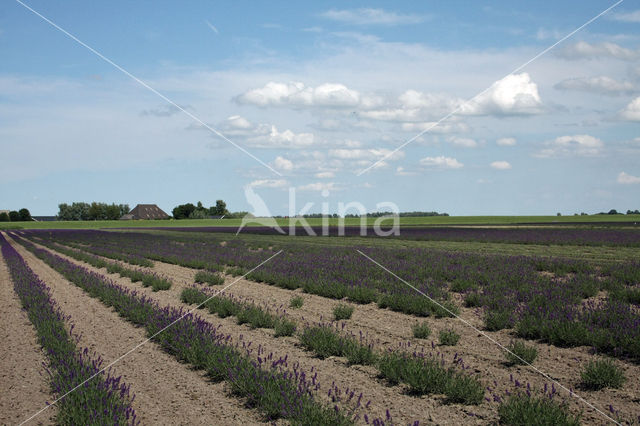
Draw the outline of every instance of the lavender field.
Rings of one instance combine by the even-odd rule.
[[[163,350],[237,389],[231,393],[243,399],[266,420],[315,418],[321,424],[426,422],[410,399],[423,394],[449,411],[460,405],[479,422],[507,419],[524,406],[561,419],[560,424],[597,423],[606,418],[631,424],[639,420],[637,396],[640,365],[640,261],[627,258],[615,261],[526,253],[513,255],[513,248],[535,245],[562,245],[569,254],[573,247],[596,246],[635,248],[639,242],[636,230],[612,229],[413,229],[387,245],[375,243],[378,238],[301,238],[271,235],[267,230],[255,229],[239,237],[217,229],[192,229],[183,230],[111,231],[89,230],[17,230],[8,234],[67,279],[145,330]],[[601,359],[611,359],[613,368],[625,378],[618,385],[588,386],[584,369]],[[420,246],[420,241],[492,242],[511,246],[510,254]],[[372,367],[372,376],[360,379],[361,388],[328,382],[317,374],[361,374],[352,370],[358,364]],[[256,333],[257,352],[249,348],[246,334],[236,335],[238,326]],[[202,318],[186,312],[189,306],[199,306],[208,312]],[[362,391],[369,387],[382,399],[365,401]],[[116,274],[134,289],[122,288],[108,279]],[[579,389],[582,398],[595,403],[585,407],[569,389]],[[390,392],[396,396],[395,412],[385,402]],[[185,319],[165,333],[162,328],[185,315]],[[340,304],[349,312],[339,318],[335,308]],[[541,377],[529,364],[553,375]],[[286,352],[266,350],[271,344]],[[222,331],[230,321],[232,331]],[[288,303],[296,296],[300,304]],[[335,365],[334,358],[346,360]]]

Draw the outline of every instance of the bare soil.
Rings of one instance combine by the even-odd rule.
[[[0,256],[0,314],[2,329],[0,336],[0,380],[2,387],[0,394],[0,424],[17,424],[29,418],[53,399],[51,394],[46,372],[43,365],[46,361],[46,356],[37,341],[37,335],[25,312],[21,308],[21,303],[14,291],[9,272],[4,260]],[[37,424],[53,424],[56,411],[54,407],[47,410],[36,419]]]

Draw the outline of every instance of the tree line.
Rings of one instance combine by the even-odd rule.
[[[173,219],[204,219],[213,216],[229,216],[230,212],[227,210],[226,203],[222,200],[217,200],[215,205],[208,208],[203,206],[202,202],[198,201],[196,205],[189,203],[176,206],[172,211]]]
[[[8,222],[29,221],[33,220],[31,215],[28,209],[23,208],[17,211],[11,211],[8,213],[4,212],[0,213],[0,222]]]
[[[110,204],[99,202],[92,202],[91,204],[84,202],[74,202],[70,205],[66,203],[59,204],[59,211],[57,215],[57,220],[66,221],[93,220],[117,220],[125,214],[129,213],[130,209],[128,204]]]

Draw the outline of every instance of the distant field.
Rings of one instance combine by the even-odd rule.
[[[507,225],[530,224],[601,224],[612,223],[627,224],[636,222],[640,224],[640,215],[589,215],[585,216],[442,216],[420,217],[404,217],[400,218],[401,225],[409,226],[420,225]],[[88,229],[128,227],[132,228],[153,227],[195,227],[218,226],[238,227],[241,223],[241,219],[199,219],[173,220],[165,220],[111,221],[72,221],[50,222],[8,222],[0,223],[0,229],[22,228],[27,229]],[[360,218],[348,218],[344,220],[346,225],[356,226],[360,224]],[[321,226],[323,220],[319,218],[306,219],[311,226]],[[280,226],[289,226],[289,219],[276,219]],[[338,225],[338,219],[329,219],[329,225],[334,226]],[[366,224],[373,225],[376,218],[369,217]]]

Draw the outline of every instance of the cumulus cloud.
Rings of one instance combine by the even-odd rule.
[[[419,163],[423,166],[446,169],[458,169],[463,167],[464,165],[454,158],[442,156],[437,157],[426,157],[421,159]]]
[[[255,124],[240,115],[235,115],[228,118],[217,126],[227,135],[239,139],[243,139],[248,146],[259,148],[293,148],[298,149],[311,147],[315,142],[315,136],[311,133],[296,133],[288,129],[280,132],[276,126],[267,124]]]
[[[540,151],[536,156],[541,157],[577,156],[594,156],[600,154],[605,144],[598,138],[585,134],[582,135],[562,136],[546,143],[547,148]]]
[[[282,171],[289,171],[293,170],[294,166],[292,161],[283,157],[279,156],[274,160],[273,164],[274,168],[275,168]]]
[[[321,14],[322,17],[335,21],[347,24],[364,26],[369,25],[395,26],[400,25],[418,24],[425,21],[427,17],[413,14],[399,14],[395,12],[386,11],[382,9],[364,8],[359,9],[343,10],[336,10],[332,9]]]
[[[565,90],[582,91],[595,93],[614,96],[629,92],[634,90],[634,85],[629,82],[619,82],[616,80],[606,76],[597,76],[599,77],[583,78],[574,78],[564,80],[554,85],[554,88],[560,90]]]
[[[478,146],[478,144],[474,139],[468,138],[455,137],[451,137],[447,139],[450,144],[460,147],[473,148],[474,148]]]
[[[624,172],[620,172],[617,178],[617,182],[620,184],[640,184],[640,177],[635,177],[637,176],[630,175]]]
[[[349,88],[342,84],[334,83],[325,83],[315,87],[308,87],[300,82],[281,83],[275,82],[269,82],[264,87],[250,90],[236,97],[236,101],[241,104],[250,104],[263,107],[270,106],[284,106],[296,108],[308,107],[349,108],[357,107],[370,108],[380,104],[381,100],[377,97],[364,95],[355,90]]]
[[[471,101],[461,105],[460,109],[460,113],[466,115],[519,115],[538,114],[543,111],[543,107],[536,83],[532,81],[528,73],[523,73],[519,74],[512,74],[496,82],[486,91]]]
[[[611,19],[624,22],[635,23],[640,23],[640,10],[625,13],[621,12],[622,13],[616,13],[611,15]]]
[[[621,115],[624,119],[632,121],[640,121],[640,97],[638,97],[633,100],[622,110]]]
[[[490,164],[490,166],[493,168],[499,170],[507,170],[512,168],[511,164],[509,162],[505,161],[495,161]]]
[[[287,186],[288,182],[283,179],[261,179],[259,180],[255,180],[250,183],[249,186],[255,188],[263,187],[264,188],[282,188]]]
[[[634,60],[638,58],[640,54],[637,50],[632,50],[610,42],[606,42],[591,44],[585,41],[581,41],[557,51],[556,55],[569,60],[604,58],[613,58],[623,60]]]
[[[496,141],[497,145],[502,146],[514,146],[518,143],[517,142],[516,138],[510,137],[503,137],[505,138],[501,138]]]

